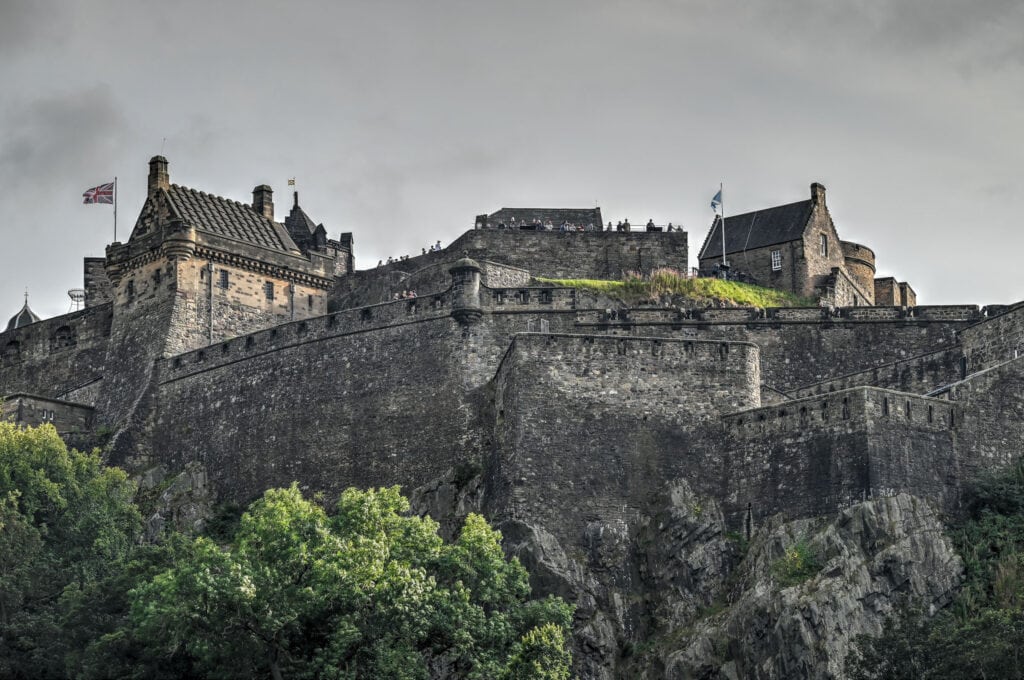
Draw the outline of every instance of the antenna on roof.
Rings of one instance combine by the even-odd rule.
[[[67,292],[71,301],[69,312],[77,311],[83,309],[85,305],[86,293],[85,289],[71,289]]]

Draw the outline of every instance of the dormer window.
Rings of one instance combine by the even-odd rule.
[[[820,234],[820,252],[821,256],[827,258],[828,256],[828,238],[826,234]]]

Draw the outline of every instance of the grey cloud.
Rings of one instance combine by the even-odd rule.
[[[7,186],[18,186],[42,175],[56,180],[85,177],[91,172],[100,173],[99,180],[104,179],[106,171],[113,173],[114,161],[122,150],[131,146],[129,127],[119,110],[109,87],[96,86],[84,90],[22,103],[7,110],[3,118],[4,137],[0,141],[0,177]]]

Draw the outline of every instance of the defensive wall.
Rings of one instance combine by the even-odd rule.
[[[951,386],[940,396],[960,405],[961,423],[957,430],[956,448],[964,454],[961,459],[962,475],[968,477],[996,469],[1020,457],[1024,440],[1024,355],[988,367]]]
[[[517,334],[502,360],[494,381],[494,445],[488,468],[488,493],[491,514],[502,517],[529,517],[571,544],[578,543],[590,524],[624,519],[647,505],[652,491],[674,472],[686,471],[693,484],[707,492],[716,491],[721,465],[698,444],[701,427],[724,411],[758,404],[758,349],[749,343],[545,334]]]
[[[646,273],[661,267],[670,267],[684,272],[688,270],[687,234],[683,232],[569,232],[482,229],[467,231],[441,251],[416,256],[360,271],[338,280],[329,308],[331,310],[380,302],[401,289],[402,283],[408,276],[443,263],[451,262],[465,254],[481,263],[486,260],[527,271],[534,275],[552,278],[620,279],[625,272],[634,271]],[[506,284],[486,277],[490,286]]]
[[[956,501],[958,464],[953,445],[959,420],[959,406],[948,401],[871,387],[859,387],[727,415],[721,419],[725,437],[718,444],[724,452],[724,509],[731,526],[743,528],[748,519],[754,524],[780,511],[790,517],[814,517],[871,497],[892,495],[904,491],[950,505]]]
[[[971,372],[980,371],[997,363],[1016,356],[1024,356],[1024,302],[1004,308],[987,308],[990,317],[983,322],[962,330],[959,335],[967,361],[967,369]]]
[[[976,306],[936,306],[915,308],[912,315],[898,308],[849,308],[830,311],[818,308],[780,308],[776,309],[736,308],[693,310],[666,308],[647,308],[624,310],[580,310],[576,332],[622,335],[651,335],[700,339],[712,338],[757,344],[761,351],[762,379],[769,388],[786,393],[798,388],[833,379],[847,373],[864,371],[957,345],[957,332],[983,317]]]
[[[863,371],[848,373],[829,380],[804,386],[791,391],[788,395],[794,398],[801,398],[819,395],[859,386],[872,386],[919,394],[925,394],[962,379],[962,351],[958,346],[882,365]]]
[[[0,396],[19,392],[48,397],[63,397],[73,390],[95,381],[103,376],[106,364],[107,346],[111,330],[112,306],[108,303],[44,320],[0,333]]]

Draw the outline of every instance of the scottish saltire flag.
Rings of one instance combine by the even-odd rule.
[[[720,189],[713,198],[711,202],[711,206],[716,212],[721,207],[722,203],[722,190]]]
[[[114,182],[99,185],[83,192],[84,204],[114,204]]]

